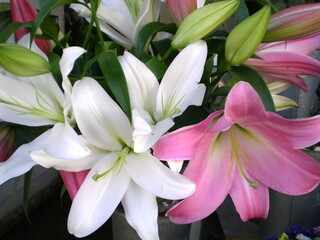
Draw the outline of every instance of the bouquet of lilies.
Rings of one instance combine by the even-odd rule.
[[[307,55],[320,47],[320,3],[298,5],[279,10],[270,1],[258,0],[254,9],[244,0],[201,1],[191,0],[43,0],[38,13],[28,0],[11,0],[0,5],[2,9],[11,10],[11,21],[1,22],[0,43],[0,118],[4,124],[21,128],[34,137],[16,149],[13,154],[0,164],[0,184],[25,173],[38,164],[46,168],[54,168],[59,171],[72,201],[68,222],[68,232],[82,238],[92,233],[108,220],[119,204],[123,207],[126,219],[142,239],[159,239],[157,222],[158,212],[157,198],[171,200],[175,203],[166,213],[172,222],[183,224],[203,219],[215,211],[229,193],[242,220],[267,217],[269,209],[269,188],[291,196],[305,194],[315,189],[320,183],[320,164],[300,150],[320,141],[320,116],[296,119],[286,119],[279,115],[280,110],[299,106],[295,101],[278,94],[294,85],[305,91],[315,91],[307,88],[303,75],[320,76],[320,62]],[[50,17],[50,11],[62,5],[80,21],[81,26],[64,32]]]

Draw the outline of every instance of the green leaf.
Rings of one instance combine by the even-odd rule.
[[[35,35],[37,30],[40,26],[43,21],[50,12],[54,9],[62,5],[64,5],[79,2],[76,0],[48,0],[40,9],[40,10],[37,15],[31,30],[30,38],[33,39]]]
[[[0,3],[0,12],[9,11],[11,10],[10,3]]]
[[[245,81],[251,84],[251,85],[256,91],[260,96],[264,105],[266,110],[268,111],[275,112],[275,106],[270,92],[264,80],[263,79],[256,71],[249,67],[245,66],[239,66],[231,69],[229,72],[232,78],[238,82],[239,81]]]
[[[175,118],[175,125],[169,130],[170,132],[185,126],[190,126],[188,125],[196,124],[205,119],[208,115],[208,113],[200,106],[189,106],[183,113],[183,114]]]
[[[32,174],[32,168],[31,170],[26,173],[25,172],[24,179],[24,183],[23,200],[23,206],[24,212],[29,223],[30,223],[30,220],[28,214],[28,203],[29,191],[31,182]]]
[[[224,86],[216,88],[212,94],[212,97],[219,96],[227,96],[230,91],[232,87],[230,86]]]
[[[176,29],[176,25],[172,23],[173,24],[166,24],[159,22],[153,22],[146,24],[140,31],[137,38],[135,54],[140,60],[140,58],[143,52],[148,46],[151,41],[155,36],[158,32],[162,31],[163,32],[175,33]]]
[[[5,43],[12,34],[17,30],[21,28],[27,27],[31,28],[32,24],[32,22],[22,23],[18,22],[14,22],[9,25],[2,31],[1,30],[0,37],[0,43]]]
[[[112,93],[116,99],[118,103],[125,113],[131,122],[132,117],[131,114],[131,108],[129,94],[125,76],[123,72],[122,68],[114,51],[107,51],[102,53],[101,53],[99,59],[98,57],[98,62],[106,82]]]
[[[204,68],[203,74],[202,75],[201,82],[205,84],[207,87],[210,83],[210,81],[211,75],[213,71],[213,65],[214,57],[216,56],[215,54],[209,58],[206,62]]]
[[[152,58],[147,62],[145,63],[148,68],[152,71],[158,80],[162,78],[165,73],[167,69],[167,66],[161,62],[161,61],[156,58]]]
[[[244,20],[249,17],[249,11],[247,6],[244,0],[240,0],[240,4],[236,12],[236,20],[237,24],[238,24]]]
[[[43,34],[47,36],[51,39],[56,43],[59,43],[58,35],[59,35],[60,28],[58,24],[54,22],[45,22],[41,24],[41,29]]]

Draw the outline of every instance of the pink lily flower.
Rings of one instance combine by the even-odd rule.
[[[24,23],[32,21],[36,18],[37,12],[30,2],[27,0],[10,0],[11,9],[12,21],[15,22],[19,22]],[[51,45],[49,40],[39,39],[35,39],[35,41],[38,47],[45,53],[50,53],[51,51]],[[15,33],[16,41],[17,41],[23,37],[24,35],[28,33],[27,29],[23,28],[18,30]]]
[[[284,81],[298,86],[305,91],[307,91],[307,86],[301,75],[308,75],[320,77],[320,62],[306,55],[320,47],[320,33],[318,33],[301,39],[269,43],[260,45],[255,54],[259,56],[262,59],[251,58],[244,62],[243,64],[256,70],[265,80],[268,84],[275,81]]]
[[[89,171],[90,170],[86,170],[77,172],[60,171],[60,174],[62,178],[68,193],[71,199],[72,200],[73,200],[85,179]]]
[[[190,161],[184,173],[185,176],[196,182],[196,190],[194,194],[180,202],[166,213],[174,223],[188,223],[202,219],[209,215],[218,208],[229,193],[243,222],[253,218],[266,218],[269,210],[269,196],[268,187],[285,194],[296,195],[308,193],[317,187],[320,182],[320,164],[298,149],[314,144],[320,140],[320,115],[310,118],[289,120],[271,112],[266,112],[259,96],[247,82],[239,82],[231,90],[226,100],[225,111],[214,112],[206,119],[198,124],[182,128],[164,136],[158,141],[154,148],[154,153],[157,158],[167,160],[182,160],[189,159]]]

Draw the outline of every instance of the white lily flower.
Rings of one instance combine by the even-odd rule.
[[[27,126],[37,126],[54,125],[58,123],[63,123],[67,125],[74,124],[74,119],[71,107],[71,101],[68,94],[71,90],[68,86],[68,80],[66,76],[70,73],[75,59],[85,52],[82,48],[73,47],[65,51],[60,62],[72,67],[68,68],[61,67],[61,72],[64,77],[63,84],[64,93],[58,85],[51,74],[47,74],[26,78],[18,77],[8,74],[5,75],[0,73],[0,82],[1,86],[0,93],[0,120]],[[12,178],[23,174],[32,168],[36,163],[29,157],[29,152],[39,149],[46,149],[46,145],[57,144],[61,144],[63,138],[55,143],[50,140],[54,138],[50,135],[58,135],[51,128],[31,142],[20,146],[15,152],[7,161],[0,163],[0,184]],[[26,47],[29,46],[29,34],[23,37],[18,43]],[[33,44],[31,49],[35,52],[45,56],[37,46]],[[88,155],[88,151],[78,152],[78,156]],[[53,128],[61,132],[61,128]]]
[[[116,42],[125,47],[130,48],[135,45],[138,34],[144,25],[151,22],[158,20],[160,12],[161,2],[158,0],[102,0],[100,5],[97,10],[97,15],[99,22],[101,30],[105,33],[112,39]],[[80,14],[79,15],[86,18],[89,23],[91,20],[91,11],[83,5],[75,4],[71,4],[70,7]]]
[[[30,154],[36,162],[41,161],[43,166],[65,170],[70,170],[77,166],[79,171],[87,168],[86,162],[93,166],[73,201],[68,220],[68,231],[78,237],[83,237],[89,235],[102,225],[111,215],[121,201],[125,210],[127,220],[137,231],[141,238],[150,240],[158,239],[157,219],[158,213],[157,209],[156,196],[168,199],[182,199],[192,194],[195,189],[195,185],[185,177],[172,171],[164,165],[148,151],[141,153],[136,153],[131,149],[133,129],[126,115],[122,110],[103,89],[95,79],[85,77],[83,80],[77,81],[73,88],[72,97],[73,109],[83,140],[82,145],[84,149],[89,148],[91,152],[85,159],[71,159],[67,156],[73,156],[72,151],[76,154],[79,149],[72,148],[73,143],[80,147],[81,143],[78,139],[72,140],[75,133],[69,132],[70,140],[65,142],[66,153],[57,146],[52,146],[52,151],[60,151],[62,155],[61,159],[54,158],[43,151],[35,151]]]
[[[118,58],[124,71],[127,82],[133,115],[134,133],[133,131],[134,151],[140,153],[145,151],[151,147],[162,135],[174,125],[173,118],[181,114],[190,105],[201,105],[205,91],[205,86],[199,83],[202,75],[207,53],[206,43],[201,40],[188,46],[181,51],[168,68],[160,84],[152,72],[139,60],[131,54],[127,52]]]

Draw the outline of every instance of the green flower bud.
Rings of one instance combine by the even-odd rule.
[[[231,65],[236,65],[240,64],[253,55],[253,54],[261,42],[265,34],[268,24],[270,16],[271,11],[269,6],[265,6],[257,12],[246,19],[236,26],[230,33],[227,39],[225,49],[225,53],[226,61]]]
[[[239,6],[240,2],[239,0],[226,0],[224,1],[216,2],[202,7],[196,10],[191,13],[183,20],[176,33],[173,39],[171,44],[173,49],[180,49],[204,37],[214,31],[218,28],[228,19],[229,19]]]
[[[29,49],[15,44],[0,44],[0,64],[4,69],[13,74],[17,76],[27,77],[39,75],[44,74],[50,72],[51,67],[49,63],[41,56],[35,53]]]

